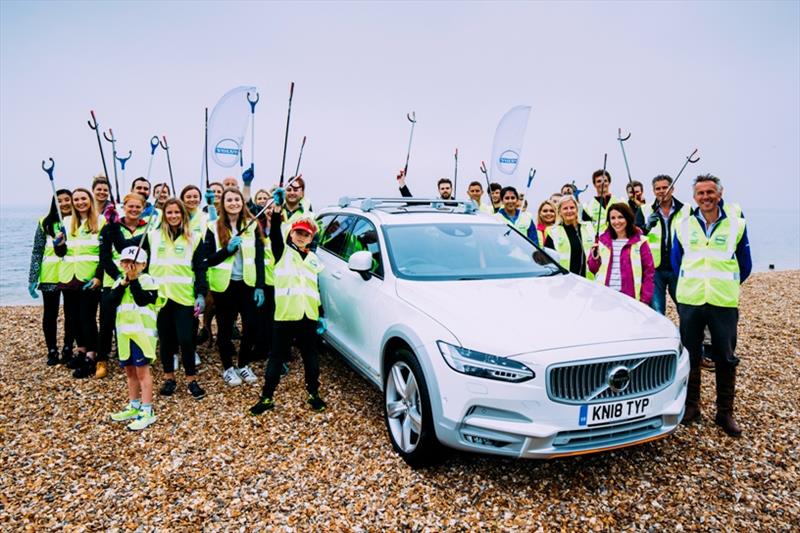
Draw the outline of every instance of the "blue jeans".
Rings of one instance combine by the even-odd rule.
[[[664,316],[666,309],[666,291],[668,290],[673,303],[676,303],[676,298],[675,296],[677,284],[677,276],[672,270],[660,270],[656,269],[654,277],[654,291],[650,307]]]

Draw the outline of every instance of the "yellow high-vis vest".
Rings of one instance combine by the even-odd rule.
[[[642,273],[641,247],[645,240],[641,238],[630,246],[630,259],[633,277],[636,301],[641,299]],[[598,248],[598,252],[601,263],[597,273],[595,275],[595,281],[604,285],[606,280],[608,268],[610,266],[612,250],[601,244]],[[618,259],[621,267],[621,258]]]
[[[68,284],[74,277],[81,281],[89,281],[94,277],[99,263],[99,232],[105,224],[105,217],[98,216],[98,230],[95,234],[89,231],[86,220],[82,221],[75,235],[70,230],[73,217],[69,216],[64,219],[65,230],[67,234],[67,253],[59,264],[59,282]]]
[[[39,226],[46,237],[46,244],[43,253],[42,261],[39,274],[39,283],[59,283],[59,276],[60,264],[64,261],[55,254],[53,241],[53,237],[48,234],[44,226],[44,222],[47,217],[42,217],[39,222]],[[52,224],[53,233],[57,235],[60,223],[56,222]]]
[[[193,234],[190,242],[182,235],[173,241],[166,239],[161,230],[148,232],[148,239],[150,246],[150,261],[149,272],[158,285],[159,296],[163,301],[170,300],[185,306],[193,306],[195,297],[194,290],[195,276],[192,261],[194,253],[199,245],[199,239]]]
[[[568,271],[570,267],[571,248],[569,239],[565,229],[561,223],[550,227],[548,234],[552,241],[555,249],[559,255],[559,264]],[[588,256],[589,252],[594,242],[592,225],[588,223],[579,223],[580,233],[580,238],[584,255],[584,264]],[[586,275],[587,279],[594,279],[594,275],[586,267]]]
[[[126,287],[120,304],[117,308],[116,325],[119,359],[125,362],[130,356],[130,341],[133,340],[142,350],[146,358],[152,360],[156,359],[157,331],[157,318],[158,306],[154,304],[145,306],[138,306],[135,302],[130,287]],[[144,290],[158,290],[158,285],[152,277],[144,273],[139,275],[138,279],[141,286]],[[114,288],[118,287],[122,280],[115,280]]]
[[[319,307],[321,302],[318,286],[318,274],[325,268],[314,252],[309,252],[305,259],[293,248],[287,245],[281,258],[275,266],[274,274],[275,292],[275,321],[297,321],[306,317],[315,321],[319,319]]]
[[[735,250],[744,233],[746,225],[745,220],[734,216],[728,216],[719,222],[709,239],[695,216],[691,214],[682,218],[676,230],[678,239],[683,249],[683,254],[676,292],[676,298],[679,303],[691,305],[709,304],[721,307],[738,307],[740,288],[740,274],[738,262],[735,256]]]
[[[243,280],[245,284],[251,287],[255,287],[256,282],[255,259],[255,248],[256,228],[255,223],[248,228],[246,232],[240,235],[241,239],[240,249],[242,254],[243,262]],[[233,254],[217,265],[208,267],[208,280],[210,290],[214,292],[223,292],[229,287],[235,255],[238,251]],[[214,234],[216,250],[221,249],[216,221],[208,223],[208,229]]]

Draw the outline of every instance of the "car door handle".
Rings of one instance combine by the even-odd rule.
[[[332,277],[336,279],[341,279],[342,277],[342,273],[339,271],[332,273]]]

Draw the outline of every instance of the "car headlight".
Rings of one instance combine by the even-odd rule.
[[[523,364],[508,358],[491,355],[452,345],[443,341],[437,341],[438,347],[445,361],[452,369],[460,373],[483,378],[511,382],[523,382],[535,378],[535,372]]]

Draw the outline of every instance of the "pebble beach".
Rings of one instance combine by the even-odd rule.
[[[703,530],[797,531],[800,517],[800,271],[755,273],[743,287],[737,354],[741,359],[737,383],[736,416],[745,433],[741,439],[728,438],[714,423],[714,373],[703,372],[703,420],[665,439],[624,450],[549,461],[514,460],[446,451],[442,465],[413,471],[392,451],[382,419],[382,395],[333,353],[323,353],[321,360],[322,392],[330,407],[322,414],[306,409],[301,361],[296,360],[277,391],[275,410],[260,417],[250,417],[246,410],[257,399],[261,385],[227,388],[221,380],[217,352],[204,345],[198,350],[203,360],[199,378],[208,395],[199,402],[192,399],[178,370],[178,392],[170,398],[155,397],[156,424],[136,434],[107,417],[126,402],[125,374],[113,364],[107,379],[74,380],[65,367],[47,367],[39,307],[0,307],[0,529],[7,531],[335,531],[370,530],[450,531]],[[157,364],[154,373],[156,392],[163,379]],[[263,362],[254,369],[263,377]]]

